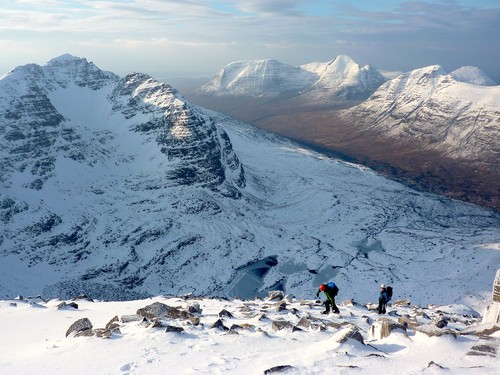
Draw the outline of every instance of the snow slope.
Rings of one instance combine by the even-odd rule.
[[[485,329],[475,311],[457,305],[420,307],[407,305],[390,307],[391,315],[383,316],[395,325],[400,317],[421,329],[409,327],[406,331],[400,326],[382,339],[378,327],[381,323],[377,314],[363,305],[347,303],[340,305],[341,315],[321,315],[322,307],[313,300],[228,300],[193,298],[156,297],[151,299],[122,302],[106,302],[77,299],[78,310],[68,307],[58,309],[61,300],[42,301],[38,299],[0,301],[0,329],[2,333],[0,344],[0,372],[5,375],[34,373],[41,374],[67,373],[76,374],[242,374],[263,374],[272,369],[287,366],[286,374],[322,374],[326,373],[389,374],[417,373],[430,374],[496,374],[500,365],[498,354],[500,331],[479,337],[479,332]],[[169,318],[158,318],[155,329],[150,320],[141,322],[138,310],[153,304],[163,304],[187,312],[192,311],[193,320]],[[110,338],[65,336],[73,322],[87,317],[94,329],[113,326]],[[436,328],[435,323],[448,321],[444,328]],[[437,336],[427,337],[428,330]],[[167,332],[173,329],[183,329],[179,332]],[[115,323],[108,325],[116,315]]]
[[[498,106],[500,102],[500,86],[485,86],[488,82],[477,69],[463,68],[449,74],[439,65],[419,69],[405,73],[381,86],[370,98],[361,104],[341,112],[341,117],[348,123],[356,124],[359,128],[372,132],[376,132],[382,136],[406,141],[423,149],[436,150],[450,158],[476,160],[496,170],[495,163],[500,157],[500,144],[497,140],[500,129],[500,114]]]
[[[334,277],[350,297],[366,300],[381,281],[391,282],[416,303],[465,301],[475,306],[488,297],[489,284],[500,261],[499,214],[475,206],[416,191],[382,177],[365,168],[329,158],[216,113],[191,106],[174,89],[147,76],[135,73],[123,78],[99,70],[84,59],[55,59],[43,67],[32,65],[15,69],[0,81],[0,142],[1,187],[0,194],[0,296],[7,298],[21,293],[66,298],[83,292],[100,299],[132,299],[151,295],[189,293],[250,298],[280,288],[299,297],[308,296],[320,282]]]

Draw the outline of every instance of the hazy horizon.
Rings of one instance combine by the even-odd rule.
[[[497,62],[500,58],[500,3],[496,0],[456,0],[410,1],[382,0],[375,3],[370,0],[347,1],[259,0],[230,1],[226,0],[166,0],[90,1],[48,0],[26,0],[8,1],[0,0],[0,47],[2,51],[0,75],[17,66],[33,62],[42,65],[51,59],[65,53],[87,58],[101,68],[121,75],[134,71],[146,72],[159,79],[179,77],[213,77],[219,69],[234,61],[272,58],[287,64],[296,66],[312,62],[326,62],[342,54],[350,56],[360,65],[371,64],[380,71],[407,71],[431,65],[441,65],[450,72],[462,66],[478,66],[494,80],[500,83],[500,67]]]

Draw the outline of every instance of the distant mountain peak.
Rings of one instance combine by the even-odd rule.
[[[65,53],[48,61],[47,65],[58,64],[70,62],[75,61],[88,61],[84,58],[77,57],[68,53]]]
[[[464,66],[458,69],[457,69],[451,73],[454,79],[460,82],[466,83],[483,86],[494,86],[498,84],[490,78],[485,72],[478,67],[470,66]]]

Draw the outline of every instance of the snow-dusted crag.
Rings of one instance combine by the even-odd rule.
[[[368,100],[357,106],[345,110],[340,116],[347,122],[354,124],[359,128],[373,132],[378,132],[380,136],[408,142],[417,147],[438,151],[449,158],[475,160],[498,171],[498,161],[500,157],[500,144],[498,140],[500,125],[500,86],[488,86],[494,82],[477,68],[464,67],[449,74],[440,66],[435,65],[408,72],[382,85]]]
[[[0,226],[0,297],[24,294],[64,297],[85,292],[95,298],[126,299],[139,296],[193,292],[197,294],[252,297],[273,289],[283,289],[298,296],[309,296],[320,282],[335,277],[345,296],[366,300],[377,291],[380,280],[397,284],[398,292],[418,303],[433,301],[475,301],[488,298],[492,275],[500,259],[498,239],[499,215],[488,210],[415,191],[358,166],[333,160],[213,112],[192,106],[170,87],[140,73],[121,77],[102,71],[84,59],[62,56],[44,66],[28,65],[14,69],[0,80]]]
[[[370,96],[386,79],[375,69],[368,65],[361,67],[348,56],[341,55],[326,63],[320,63],[316,62],[295,67],[273,60],[254,60],[234,62],[221,69],[212,80],[200,88],[200,92],[207,95],[226,96],[237,96],[283,98],[297,97],[304,104],[314,105],[337,104],[348,102],[358,102]]]

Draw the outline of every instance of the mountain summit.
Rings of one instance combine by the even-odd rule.
[[[499,214],[481,208],[417,191],[388,180],[363,167],[328,158],[245,124],[187,103],[175,89],[139,72],[122,77],[103,71],[87,60],[64,56],[41,66],[31,64],[16,68],[0,80],[0,253],[0,298],[21,294],[65,298],[84,293],[99,299],[123,299],[162,294],[178,295],[186,293],[248,298],[265,295],[268,290],[280,289],[298,296],[310,296],[323,281],[334,278],[345,295],[365,301],[377,293],[380,281],[397,283],[397,289],[417,303],[461,301],[466,295],[476,302],[482,299],[500,260],[498,249]]]
[[[316,62],[295,67],[272,60],[254,60],[234,62],[221,69],[212,80],[200,88],[200,93],[207,95],[261,97],[289,99],[293,98],[302,102],[302,104],[321,105],[358,101],[366,98],[387,80],[375,69],[368,65],[361,68],[349,56],[341,55],[326,63],[320,63]]]

